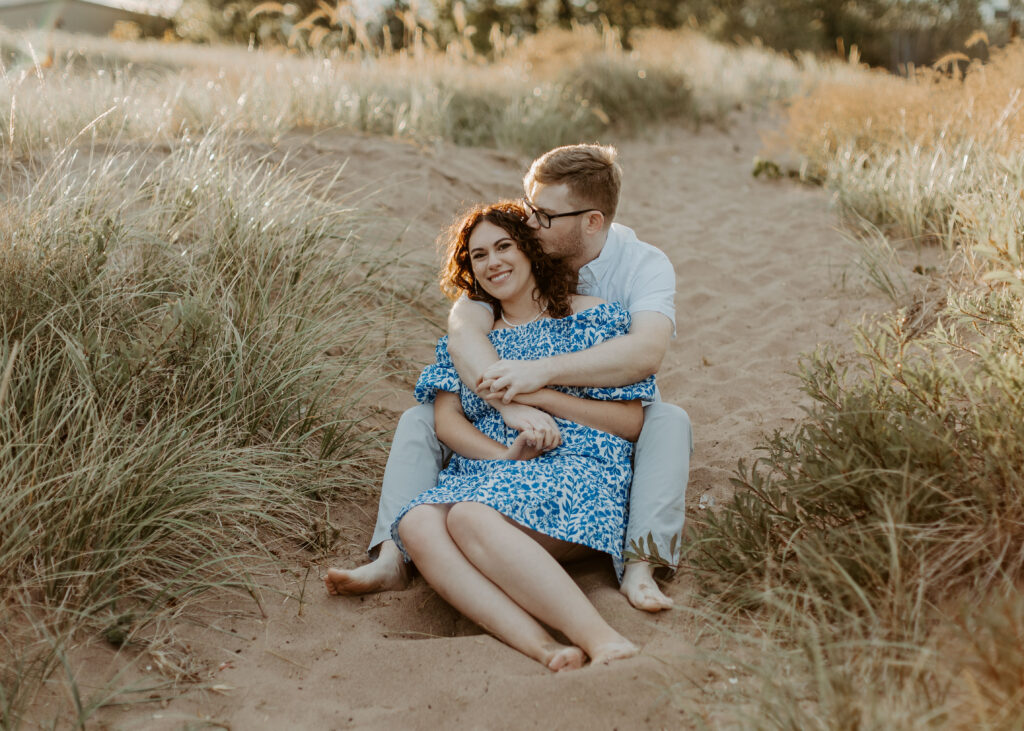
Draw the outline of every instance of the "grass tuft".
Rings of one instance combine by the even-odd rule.
[[[752,648],[731,653],[729,664],[745,663],[744,724],[767,728],[914,728],[979,725],[986,728],[1021,728],[1020,574],[1024,568],[1024,399],[1024,298],[1022,174],[1020,72],[1024,46],[1017,44],[993,53],[990,65],[971,64],[961,78],[925,69],[909,80],[857,70],[792,101],[786,132],[805,172],[832,189],[863,251],[858,263],[867,279],[890,298],[894,311],[863,320],[849,349],[821,348],[800,363],[800,384],[812,401],[801,424],[765,438],[758,459],[741,462],[734,477],[735,497],[692,530],[688,556],[724,626],[761,655],[751,662]],[[947,266],[907,270],[902,263],[906,247],[941,247]],[[734,616],[743,607],[754,628]]]
[[[43,166],[7,167],[6,183],[20,192],[5,202],[0,268],[0,569],[5,651],[0,660],[4,725],[16,725],[37,684],[60,665],[72,638],[93,635],[119,647],[148,642],[149,629],[165,615],[179,613],[210,589],[251,594],[255,585],[248,572],[253,562],[270,560],[264,536],[300,537],[312,520],[314,501],[369,488],[377,456],[376,431],[366,425],[361,396],[387,369],[382,367],[396,297],[375,273],[394,256],[361,244],[357,213],[320,200],[311,184],[251,155],[227,132],[214,130],[169,149],[127,143],[111,154],[84,147],[62,149]],[[74,701],[80,723],[95,709],[87,698]]]

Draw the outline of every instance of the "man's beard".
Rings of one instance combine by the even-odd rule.
[[[554,241],[549,247],[547,251],[548,255],[554,258],[562,260],[575,266],[577,261],[581,258],[584,252],[584,244],[582,234],[577,226],[572,226],[569,232]]]

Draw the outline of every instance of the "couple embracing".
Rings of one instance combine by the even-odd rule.
[[[654,582],[650,563],[624,560],[623,549],[631,541],[648,542],[675,564],[674,537],[681,531],[692,438],[689,419],[682,409],[660,401],[653,382],[675,328],[675,275],[668,257],[613,221],[622,179],[614,148],[588,144],[555,148],[535,161],[525,177],[523,201],[476,206],[456,221],[442,239],[445,250],[440,286],[455,301],[449,317],[449,334],[438,343],[435,363],[424,370],[415,389],[420,405],[404,413],[398,425],[384,475],[377,522],[369,551],[379,552],[371,563],[352,570],[330,569],[325,580],[330,594],[356,594],[405,588],[410,561],[441,596],[479,626],[556,672],[630,656],[638,650],[601,617],[561,564],[599,551],[612,557],[623,593],[636,608],[655,612],[673,605]],[[571,644],[558,643],[546,628],[558,630]]]

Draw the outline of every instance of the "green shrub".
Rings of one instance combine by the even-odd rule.
[[[922,335],[909,326],[905,311],[859,330],[855,353],[845,356],[822,350],[805,361],[800,372],[804,391],[815,401],[805,421],[789,433],[776,433],[765,445],[766,456],[738,470],[735,501],[703,524],[692,555],[702,570],[725,590],[751,601],[778,587],[814,591],[847,607],[909,622],[921,598],[932,601],[959,589],[986,590],[1022,570],[1024,558],[1015,548],[1024,540],[1024,363],[1024,312],[1018,299],[1006,291],[953,297],[936,327]]]

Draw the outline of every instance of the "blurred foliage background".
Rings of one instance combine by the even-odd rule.
[[[961,48],[971,33],[987,25],[991,45],[1000,45],[1018,32],[1012,19],[1024,14],[1024,0],[1011,0],[998,15],[994,4],[976,0],[637,0],[384,0],[376,4],[346,0],[293,0],[284,3],[259,0],[185,0],[175,19],[175,32],[183,39],[200,42],[227,41],[257,45],[284,45],[299,50],[386,52],[419,43],[441,48],[471,45],[475,52],[486,56],[509,42],[554,26],[594,25],[615,30],[624,48],[630,49],[633,30],[642,27],[677,28],[689,24],[716,39],[732,42],[756,42],[780,51],[849,55],[853,49],[862,62],[900,72],[906,65],[928,65],[951,49]]]

